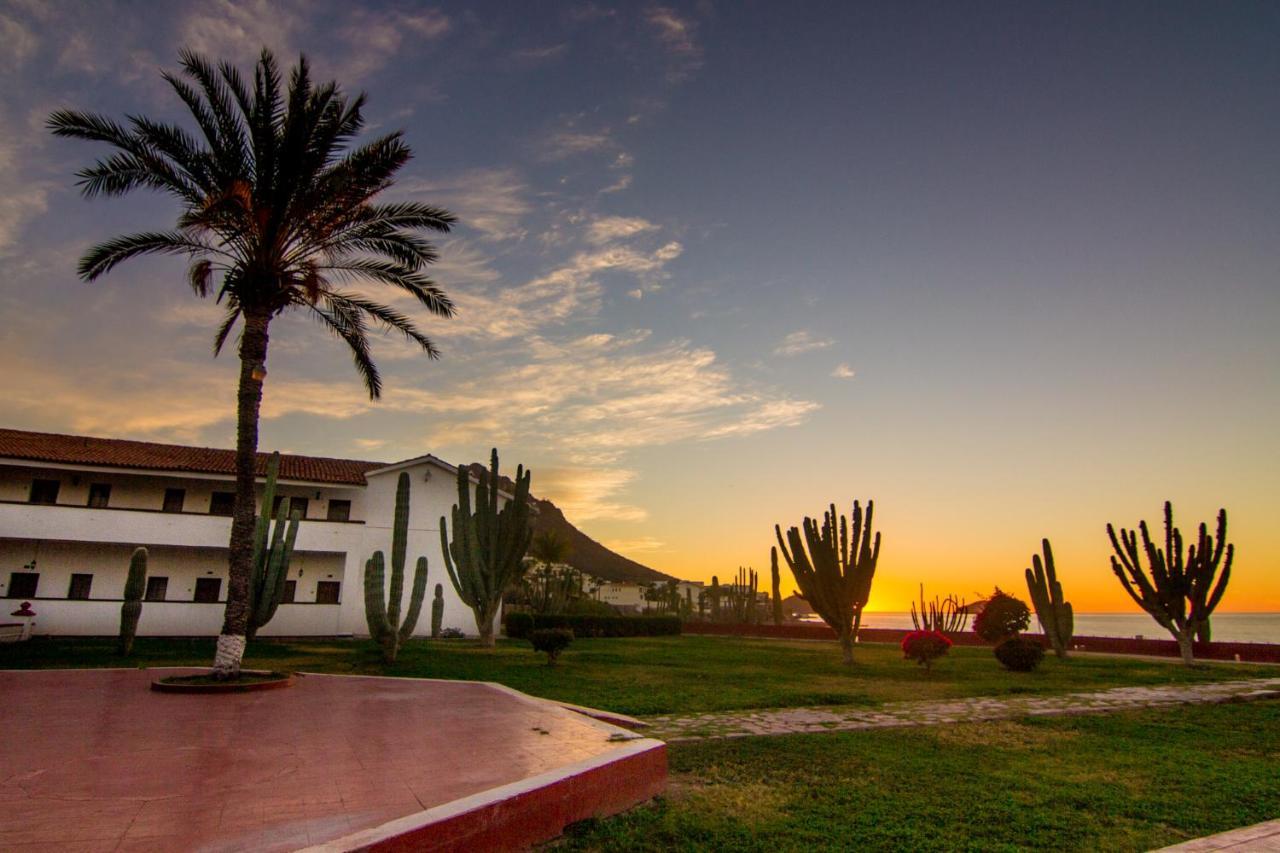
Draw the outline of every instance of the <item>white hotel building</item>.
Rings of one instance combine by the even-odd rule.
[[[234,451],[0,429],[0,606],[8,605],[0,620],[27,600],[36,614],[35,635],[117,635],[124,584],[131,553],[140,544],[149,549],[148,580],[138,632],[142,636],[217,636],[222,622],[227,583],[227,553],[234,488]],[[364,563],[375,550],[390,552],[394,499],[399,472],[409,473],[411,489],[405,608],[416,558],[425,554],[429,567],[427,598],[415,632],[430,634],[430,599],[437,583],[444,585],[444,625],[475,634],[474,616],[457,597],[445,574],[438,524],[456,501],[456,469],[431,455],[389,464],[282,454],[276,500],[287,500],[303,514],[289,571],[285,600],[260,636],[321,636],[368,635],[363,604]],[[259,455],[259,473],[264,473],[267,455]]]

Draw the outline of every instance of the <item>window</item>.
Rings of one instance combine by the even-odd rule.
[[[212,515],[229,516],[233,514],[235,498],[234,492],[228,492],[214,491],[211,496],[209,513]]]
[[[198,603],[218,603],[221,585],[221,578],[197,578],[194,593],[194,601]]]
[[[167,488],[164,494],[164,498],[162,510],[169,513],[182,513],[185,499],[185,489],[179,488]]]
[[[144,598],[145,601],[161,602],[166,600],[168,578],[159,576],[147,577],[146,588]]]
[[[282,594],[281,603],[294,603],[296,596],[297,580],[286,580]]]
[[[60,486],[60,480],[34,479],[32,485],[28,502],[35,504],[56,504]]]
[[[339,604],[340,589],[341,583],[334,581],[321,581],[317,583],[316,604]]]
[[[112,485],[104,483],[94,483],[89,486],[88,501],[89,508],[104,508],[108,507]]]
[[[92,574],[73,573],[70,578],[70,583],[67,598],[70,600],[86,600],[90,598],[90,591],[93,578]]]
[[[301,518],[306,518],[309,505],[309,499],[293,495],[290,499],[288,514],[290,517],[294,512],[298,512]],[[276,495],[273,502],[272,511],[273,517],[277,516],[281,505],[287,496],[280,495]]]
[[[336,522],[345,522],[350,520],[351,500],[334,500],[330,499],[328,503],[327,521]]]
[[[35,598],[38,585],[39,574],[30,572],[11,572],[7,595],[11,598]]]

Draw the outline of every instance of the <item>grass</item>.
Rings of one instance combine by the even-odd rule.
[[[1245,705],[1194,706],[1094,716],[1043,718],[905,729],[738,739],[669,746],[671,778],[666,797],[622,815],[575,825],[557,848],[588,851],[1031,850],[1145,850],[1280,817],[1280,702]]]
[[[251,644],[244,665],[249,668],[495,681],[537,696],[638,715],[835,704],[874,706],[889,701],[1020,694],[1043,695],[1137,685],[1203,682],[1280,674],[1276,667],[1217,663],[1190,670],[1175,662],[1079,655],[1063,662],[1051,657],[1035,673],[1009,673],[1000,668],[988,648],[956,647],[928,673],[903,659],[896,646],[869,644],[858,647],[855,667],[842,666],[835,643],[685,636],[677,637],[576,640],[553,668],[525,642],[501,641],[495,650],[483,650],[472,641],[411,641],[394,665],[383,665],[370,641],[258,641]],[[124,661],[114,654],[115,640],[61,638],[0,645],[0,668],[210,665],[214,641],[137,639],[132,657]]]

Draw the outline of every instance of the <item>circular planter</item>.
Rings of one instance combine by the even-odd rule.
[[[152,690],[167,693],[206,694],[245,693],[288,687],[294,683],[294,677],[291,673],[255,671],[242,671],[240,679],[225,681],[217,681],[207,674],[175,676],[168,676],[153,680],[150,685]]]

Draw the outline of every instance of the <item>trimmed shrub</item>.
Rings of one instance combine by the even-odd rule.
[[[560,653],[571,644],[574,638],[573,631],[563,628],[549,628],[545,629],[535,629],[528,635],[533,649],[537,652],[547,653],[547,666],[554,666]]]
[[[465,637],[464,632],[460,629],[453,627],[443,629],[440,633],[439,638],[444,639],[461,639]]]
[[[533,614],[522,612],[511,612],[504,615],[504,631],[507,637],[515,639],[527,639],[534,630],[552,628],[566,628],[571,630],[575,636],[592,638],[679,635],[681,631],[681,620],[674,616],[601,616],[586,614]]]
[[[935,659],[945,655],[953,643],[945,634],[936,630],[917,630],[909,633],[902,640],[901,647],[905,657],[913,660],[929,669]]]
[[[1044,646],[1038,641],[1018,636],[1014,636],[1007,639],[997,645],[994,650],[995,657],[1008,670],[1020,672],[1029,672],[1037,668],[1045,656]]]
[[[974,621],[973,628],[975,633],[986,642],[998,643],[1016,635],[1030,626],[1030,610],[1022,601],[996,588],[992,596]]]

